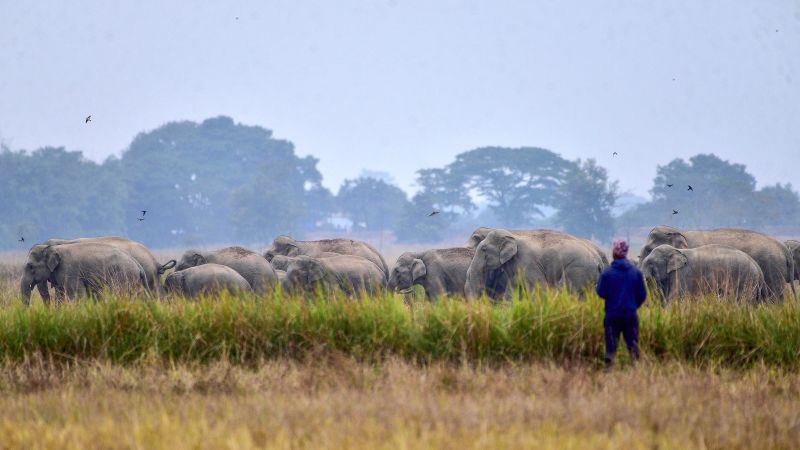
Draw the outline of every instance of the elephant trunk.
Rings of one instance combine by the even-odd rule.
[[[465,287],[465,293],[468,300],[475,300],[481,296],[483,289],[483,285],[485,281],[483,271],[471,264],[468,270]]]
[[[47,281],[40,281],[37,285],[38,293],[39,291],[40,295],[45,303],[49,303],[50,299],[49,289],[48,288]]]
[[[389,278],[387,283],[387,287],[390,292],[394,292],[397,289],[398,285],[397,279],[395,275],[393,273]]]
[[[20,285],[23,302],[27,306],[30,302],[30,298],[33,286],[33,280],[31,276],[26,274],[23,277]]]

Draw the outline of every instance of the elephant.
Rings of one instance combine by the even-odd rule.
[[[278,278],[278,282],[279,282],[282,288],[282,290],[287,291],[286,272],[287,271],[279,269],[275,269],[276,274]]]
[[[147,277],[147,286],[149,290],[158,293],[161,287],[161,274],[175,266],[176,260],[171,260],[161,266],[147,247],[140,243],[126,238],[114,236],[105,236],[103,237],[97,237],[81,238],[69,240],[61,239],[50,239],[41,244],[34,245],[28,255],[28,260],[35,263],[43,260],[43,253],[45,249],[51,246],[74,243],[97,242],[107,244],[118,248],[131,256],[141,265],[145,272]],[[46,283],[36,285],[43,299],[49,299],[49,294]]]
[[[794,240],[785,241],[785,244],[792,254],[794,266],[792,281],[800,281],[800,241]]]
[[[165,278],[165,287],[168,292],[180,294],[193,298],[203,294],[211,294],[226,290],[233,293],[246,292],[252,292],[253,290],[249,282],[235,270],[227,266],[213,263],[208,263],[191,267],[178,271],[174,271]]]
[[[274,239],[272,247],[264,253],[264,257],[271,262],[274,256],[278,255],[293,256],[297,256],[304,255],[312,257],[318,257],[323,253],[327,252],[348,255],[360,256],[369,260],[378,266],[384,273],[385,278],[388,277],[389,270],[383,257],[375,248],[365,242],[349,239],[330,239],[314,241],[299,241],[287,236],[280,236]]]
[[[348,295],[359,295],[364,292],[371,294],[377,293],[380,288],[385,286],[386,281],[384,272],[374,262],[362,257],[351,255],[344,255],[319,259],[301,255],[294,259],[287,268],[286,275],[286,283],[289,290],[305,291],[314,289],[318,286],[328,293],[336,289],[340,289]]]
[[[24,267],[21,287],[23,302],[28,305],[33,285],[40,286],[50,282],[53,286],[58,297],[66,296],[68,298],[97,294],[105,288],[127,292],[140,287],[143,289],[147,288],[147,275],[140,263],[125,252],[114,246],[99,242],[79,242],[68,244],[47,246],[37,249],[42,257],[35,259],[29,258]],[[50,296],[43,296],[44,303],[49,303]]]
[[[761,297],[761,292],[765,287],[763,272],[754,259],[744,252],[733,248],[714,244],[685,249],[678,249],[665,243],[652,250],[640,263],[644,278],[654,280],[665,301],[676,298],[681,298],[689,294],[702,295],[711,293],[720,297],[731,297],[736,300],[752,301]]]
[[[531,230],[508,230],[512,235],[523,237],[528,237],[536,239],[547,239],[551,237],[558,239],[564,239],[568,238],[580,242],[588,247],[600,257],[605,266],[609,265],[609,260],[604,250],[592,241],[555,230],[539,229],[533,229]],[[474,249],[480,244],[493,229],[486,227],[480,227],[473,232],[465,246]]]
[[[274,255],[270,263],[275,270],[281,270],[285,272],[289,265],[297,256]],[[318,259],[331,257],[336,256],[341,256],[337,253],[327,252],[323,252],[313,257]]]
[[[468,299],[479,297],[486,289],[489,282],[504,273],[509,287],[503,294],[508,299],[521,283],[529,287],[539,284],[554,286],[564,285],[572,289],[583,289],[595,283],[607,263],[598,253],[579,239],[563,233],[544,230],[524,236],[517,235],[502,229],[496,229],[489,232],[476,248],[474,257],[468,269],[465,290]]]
[[[233,269],[246,279],[255,292],[262,294],[273,288],[278,279],[277,275],[270,263],[257,253],[237,246],[233,246],[213,251],[187,250],[175,267],[175,271],[179,271],[209,263],[224,265]]]
[[[653,249],[663,244],[668,244],[678,249],[692,248],[710,244],[717,244],[741,250],[753,258],[762,270],[766,284],[764,295],[770,298],[783,298],[785,286],[794,276],[794,261],[788,248],[781,242],[762,233],[744,229],[726,228],[711,230],[681,230],[671,227],[662,225],[656,227],[651,230],[639,256],[640,263],[646,258]],[[792,293],[796,297],[793,284],[791,284]]]
[[[435,249],[419,252],[408,252],[401,255],[390,273],[388,284],[389,290],[405,291],[410,290],[414,284],[419,284],[424,288],[428,300],[447,295],[458,295],[465,296],[464,288],[466,281],[467,272],[475,253],[473,249],[458,247],[457,248]]]

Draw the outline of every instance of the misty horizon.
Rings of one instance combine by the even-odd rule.
[[[360,2],[263,3],[246,1],[222,4],[140,2],[116,5],[96,1],[72,2],[2,3],[0,18],[0,58],[4,63],[0,94],[6,106],[0,113],[0,141],[10,148],[33,150],[50,144],[80,151],[97,162],[121,153],[138,132],[153,130],[168,122],[228,115],[238,122],[272,129],[276,138],[292,140],[298,154],[318,157],[324,186],[335,191],[345,179],[356,178],[363,169],[389,172],[402,189],[413,193],[416,169],[445,166],[457,154],[482,146],[543,147],[571,160],[595,158],[620,185],[620,191],[648,197],[657,165],[707,152],[747,166],[762,186],[779,182],[800,185],[795,169],[800,163],[800,77],[800,4],[790,1],[647,4],[513,1],[501,3],[397,1],[364,4]]]

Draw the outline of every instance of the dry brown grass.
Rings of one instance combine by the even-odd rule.
[[[605,373],[582,367],[569,368],[535,365],[486,369],[439,364],[423,368],[394,359],[380,366],[358,363],[343,357],[329,356],[324,359],[302,363],[280,360],[248,368],[221,363],[204,366],[167,366],[155,361],[128,368],[97,362],[70,367],[52,366],[41,361],[4,367],[0,372],[0,433],[4,446],[24,448],[530,448],[794,448],[799,445],[800,382],[794,374],[764,369],[737,372],[690,369],[676,365],[636,367]]]

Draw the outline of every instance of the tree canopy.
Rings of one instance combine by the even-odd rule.
[[[592,159],[570,161],[549,150],[535,147],[483,147],[464,152],[444,167],[424,168],[417,171],[417,190],[411,197],[392,183],[390,173],[364,170],[358,178],[345,180],[335,196],[323,185],[315,156],[298,156],[291,141],[275,138],[269,129],[235,123],[231,118],[222,116],[198,122],[172,122],[138,135],[121,155],[99,163],[86,159],[81,152],[58,147],[46,147],[29,152],[0,148],[0,248],[29,248],[30,244],[54,237],[124,235],[155,247],[231,243],[264,244],[280,233],[301,237],[308,232],[332,229],[339,215],[352,220],[355,231],[392,231],[400,242],[438,242],[466,234],[478,225],[517,228],[555,227],[585,237],[607,242],[614,234],[616,226],[644,226],[662,223],[686,228],[733,227],[762,228],[769,225],[794,225],[800,222],[800,199],[789,183],[759,187],[745,166],[705,153],[659,166],[650,191],[653,199],[612,217],[619,193],[617,182],[610,180],[607,171]]]
[[[758,190],[755,178],[747,171],[744,165],[726,161],[713,154],[698,154],[686,160],[676,159],[663,166],[658,166],[651,190],[652,200],[629,211],[620,218],[620,222],[642,226],[660,223],[687,228],[739,227],[758,228],[767,225],[786,225],[796,223],[800,215],[800,201],[790,185],[774,185]]]
[[[373,231],[391,229],[397,222],[408,202],[405,192],[399,188],[384,181],[369,177],[360,177],[353,180],[345,180],[339,191],[337,198],[338,208],[353,222],[355,227]]]

